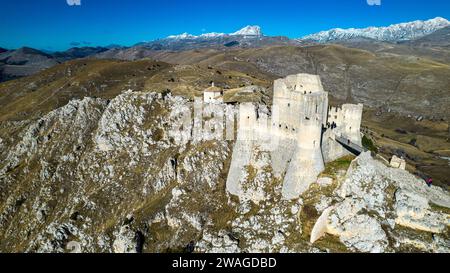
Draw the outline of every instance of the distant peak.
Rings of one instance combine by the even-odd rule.
[[[436,18],[428,20],[428,21],[432,21],[441,23],[445,23],[450,24],[450,21],[442,17],[436,17]]]
[[[172,35],[167,37],[167,39],[176,39],[181,40],[186,39],[207,38],[213,38],[227,36],[261,36],[263,35],[260,27],[256,25],[253,26],[249,25],[233,33],[228,34],[222,33],[213,32],[209,33],[205,33],[198,36],[187,33],[186,32],[178,35]]]
[[[16,52],[26,54],[35,54],[48,55],[42,51],[40,51],[40,50],[29,47],[23,46],[25,47],[18,48],[16,51]]]
[[[249,25],[245,27],[236,32],[229,34],[232,35],[236,35],[253,36],[262,36],[261,28],[260,27],[256,25],[252,26]]]
[[[186,39],[195,38],[196,36],[190,34],[185,32],[186,33],[184,33],[177,35],[172,35],[167,37],[167,38],[172,39]]]

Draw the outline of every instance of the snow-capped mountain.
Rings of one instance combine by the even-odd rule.
[[[215,32],[202,34],[197,36],[196,35],[192,35],[188,33],[184,33],[177,35],[172,35],[167,37],[167,39],[176,39],[180,40],[185,39],[209,38],[215,38],[229,36],[263,36],[261,29],[259,26],[251,26],[249,25],[233,33],[228,34],[224,33],[217,33]]]
[[[184,33],[177,35],[171,35],[166,38],[170,39],[190,39],[198,37],[196,36],[195,36],[185,32],[186,33]]]
[[[446,27],[450,27],[450,22],[444,18],[439,17],[425,21],[417,21],[392,25],[384,27],[370,27],[362,29],[350,28],[352,29],[344,29],[338,28],[306,36],[300,39],[292,39],[282,36],[268,36],[263,34],[260,27],[256,25],[249,25],[235,32],[229,33],[222,33],[214,32],[195,35],[184,33],[177,35],[172,35],[165,38],[136,44],[138,46],[153,50],[172,50],[177,51],[204,48],[215,48],[219,49],[234,48],[252,48],[268,46],[279,46],[290,45],[295,46],[302,45],[308,45],[312,42],[326,43],[329,42],[360,42],[361,39],[368,39],[374,41],[394,42],[409,41],[415,40],[431,34]]]
[[[235,35],[250,36],[262,36],[262,32],[260,27],[258,26],[246,26],[240,30],[229,35],[237,36]]]
[[[177,35],[172,35],[165,38],[155,40],[136,44],[135,46],[143,47],[147,49],[156,50],[171,50],[175,51],[196,49],[203,48],[215,48],[219,49],[234,48],[253,48],[267,46],[297,45],[298,42],[283,36],[267,36],[262,33],[261,27],[254,25],[249,25],[235,32],[229,33],[210,32],[198,35],[193,35],[188,33],[184,33]]]
[[[333,41],[346,40],[361,38],[367,38],[382,41],[392,42],[399,41],[411,40],[419,38],[434,32],[445,27],[450,26],[450,21],[444,18],[439,17],[425,21],[418,20],[412,22],[396,24],[385,27],[371,27],[360,29],[351,28],[349,29],[345,29],[337,28],[309,35],[298,40],[309,40],[322,43]]]

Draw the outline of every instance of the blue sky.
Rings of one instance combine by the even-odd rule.
[[[15,48],[26,46],[49,50],[62,50],[77,45],[103,46],[111,44],[132,45],[138,42],[151,40],[185,32],[196,34],[208,32],[233,32],[247,25],[260,25],[265,35],[282,35],[295,38],[319,31],[337,27],[345,28],[354,27],[381,26],[420,19],[429,19],[439,16],[450,19],[450,0],[381,0],[381,6],[369,6],[366,0],[145,0],[0,0],[0,47]],[[66,2],[81,1],[81,5],[70,5]]]

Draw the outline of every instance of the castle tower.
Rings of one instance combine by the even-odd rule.
[[[361,146],[362,139],[361,137],[360,128],[362,120],[363,104],[343,104],[342,107],[342,127],[341,129],[342,135],[351,140],[352,142]]]
[[[283,192],[283,197],[287,199],[297,198],[310,184],[316,180],[317,176],[324,168],[324,164],[321,149],[321,141],[322,127],[327,123],[328,105],[328,93],[324,91],[319,75],[301,74],[288,76],[285,78],[274,81],[274,94],[272,112],[272,128],[277,128],[275,136],[280,138],[279,143],[279,147],[272,152],[272,166],[276,177],[280,177],[284,174]]]
[[[360,128],[362,120],[363,104],[343,104],[341,108],[335,107],[331,107],[328,116],[328,123],[332,124],[333,122],[336,126],[336,133],[351,140],[353,142],[360,145],[361,143],[361,139]]]
[[[326,124],[328,108],[328,93],[324,91],[319,75],[301,74],[292,75],[282,79],[275,80],[274,87],[273,110],[278,112],[278,126],[292,132],[294,131],[298,131],[300,122],[303,117],[318,120],[324,125]]]
[[[325,132],[323,136],[322,147],[322,152],[325,162],[331,162],[343,156],[350,154],[350,152],[335,140],[335,136],[339,136],[348,139],[353,143],[362,147],[362,139],[360,129],[362,119],[363,105],[361,104],[356,105],[354,104],[345,104],[340,107],[331,107],[328,114],[328,121],[329,127]]]
[[[297,145],[296,150],[289,164],[285,177],[282,190],[283,198],[288,199],[298,198],[301,194],[307,190],[310,185],[316,181],[317,177],[325,168],[321,149],[322,127],[322,123],[318,120],[305,119],[300,122],[300,128],[297,139]]]
[[[321,150],[322,128],[322,124],[317,120],[310,120],[304,119],[300,125],[300,131],[298,137],[298,146],[300,150],[299,157],[302,162],[311,162],[312,171],[317,175],[324,170],[324,163]]]
[[[233,149],[232,157],[227,178],[226,189],[230,193],[241,197],[244,191],[242,181],[244,181],[247,174],[246,168],[251,162],[254,146],[259,143],[258,134],[258,120],[257,116],[258,110],[253,103],[243,103],[239,104],[238,129],[237,139]]]
[[[247,102],[249,103],[242,103],[239,105],[239,109],[238,132],[238,139],[243,140],[254,140],[257,122],[257,109],[253,103]]]

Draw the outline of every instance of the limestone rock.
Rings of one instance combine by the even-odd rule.
[[[329,186],[333,183],[333,179],[329,177],[321,177],[317,179],[317,184],[319,184],[321,186]]]
[[[395,155],[394,154],[390,162],[390,166],[394,168],[398,168],[404,170],[406,169],[406,161],[402,158],[400,158]]]
[[[407,238],[398,237],[395,224],[414,230],[436,234],[446,233],[450,224],[449,215],[441,211],[432,209],[430,202],[449,209],[450,205],[450,195],[442,189],[435,187],[428,188],[423,182],[406,171],[396,168],[390,168],[375,160],[367,153],[363,153],[353,161],[342,184],[337,191],[341,199],[332,210],[323,213],[322,217],[329,213],[326,228],[321,217],[318,222],[311,239],[316,239],[325,230],[329,233],[338,236],[343,243],[351,249],[366,252],[384,252],[396,246],[388,244],[387,236],[391,236],[398,246],[405,242],[413,242],[414,232],[406,233]],[[424,247],[428,250],[439,249],[436,247],[432,248]],[[417,241],[414,246],[422,246]]]
[[[197,252],[214,253],[240,253],[241,251],[238,245],[238,241],[229,234],[224,231],[221,231],[215,236],[209,233],[205,233],[202,238],[202,239],[198,244],[196,250]]]
[[[321,215],[316,222],[311,232],[310,239],[310,243],[313,243],[319,239],[323,236],[324,236],[327,231],[328,222],[328,218],[331,211],[334,207],[329,207],[323,211]]]
[[[357,215],[344,222],[334,223],[332,225],[336,225],[334,234],[339,236],[340,239],[348,248],[363,252],[381,253],[385,251],[388,244],[387,236],[377,220],[367,215]]]
[[[396,203],[395,205],[397,217],[395,221],[399,225],[433,233],[444,233],[449,225],[450,227],[450,215],[446,215],[442,213],[432,211],[427,197],[413,192],[408,192],[404,190],[398,190],[395,195]]]
[[[138,243],[136,239],[136,233],[131,230],[130,226],[126,225],[121,227],[119,231],[115,233],[115,239],[113,243],[113,251],[116,253],[137,253],[138,251]]]

